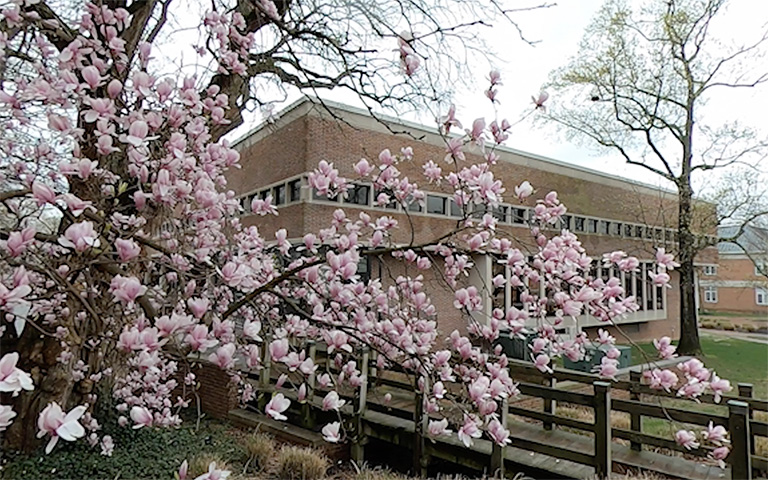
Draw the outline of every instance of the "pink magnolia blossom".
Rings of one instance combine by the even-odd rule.
[[[716,448],[709,453],[710,457],[715,460],[722,469],[726,468],[726,464],[724,460],[727,458],[730,452],[730,447],[726,446],[721,446]]]
[[[19,357],[18,352],[12,352],[4,355],[0,361],[0,392],[12,392],[14,397],[22,390],[26,390],[30,391],[34,389],[33,381],[27,373],[16,367]]]
[[[715,372],[712,372],[711,377],[709,381],[709,386],[713,393],[715,402],[719,403],[722,397],[723,393],[729,392],[733,389],[731,385],[729,380],[718,377]]]
[[[540,354],[535,358],[534,362],[534,366],[542,372],[545,373],[553,373],[553,371],[549,364],[550,364],[550,357],[545,354]]]
[[[135,406],[131,407],[130,416],[134,423],[133,428],[138,429],[146,426],[148,427],[153,425],[154,421],[153,415],[151,413],[146,407]]]
[[[223,480],[229,477],[231,472],[227,470],[218,469],[215,462],[210,462],[208,472],[205,473],[195,478],[194,480]]]
[[[114,297],[114,301],[123,303],[129,305],[133,304],[138,298],[147,292],[147,287],[142,285],[136,277],[124,277],[120,275],[116,275],[112,280],[110,286],[110,290]]]
[[[467,448],[471,447],[473,440],[482,437],[482,432],[479,427],[476,419],[468,415],[464,415],[464,423],[458,432],[458,437]]]
[[[115,247],[118,253],[119,257],[122,262],[126,262],[138,257],[141,252],[141,248],[134,240],[118,238],[115,242]]]
[[[447,436],[451,434],[451,430],[448,429],[448,420],[444,418],[445,419],[439,420],[429,420],[427,431],[428,435],[432,437]]]
[[[282,413],[287,410],[290,405],[290,400],[285,398],[282,393],[276,393],[272,398],[265,408],[265,413],[270,417],[276,420],[287,420],[287,417]]]
[[[46,435],[50,435],[51,438],[46,447],[45,452],[50,453],[60,438],[69,441],[74,441],[85,436],[85,431],[83,427],[78,421],[83,415],[88,407],[84,406],[78,406],[65,415],[58,403],[52,402],[41,412],[38,418],[38,427],[39,431],[36,437],[41,438]]]
[[[549,94],[546,91],[542,91],[536,96],[531,97],[536,109],[540,109],[544,112],[546,110],[545,103],[549,98]]]
[[[6,431],[7,427],[11,425],[16,414],[10,406],[0,405],[0,432]]]
[[[20,232],[16,231],[10,233],[6,242],[5,241],[5,246],[9,253],[13,257],[18,257],[33,243],[37,232],[34,226],[30,226],[21,230]]]
[[[234,343],[228,343],[228,344],[221,346],[213,353],[208,358],[208,360],[222,369],[226,370],[231,368],[234,366],[235,362],[234,356],[236,347]]]
[[[186,459],[185,459],[180,466],[178,472],[178,479],[181,480],[187,480],[188,468],[188,463]]]
[[[528,181],[524,181],[518,186],[514,187],[515,194],[520,201],[522,201],[529,197],[533,192],[533,188]]]
[[[692,431],[680,430],[675,433],[675,440],[677,444],[682,446],[689,450],[698,448],[700,444],[696,440],[696,435]]]
[[[503,446],[511,442],[509,438],[510,432],[495,418],[488,424],[487,431],[492,440],[498,445]]]
[[[97,247],[101,244],[96,232],[93,227],[93,223],[89,221],[85,221],[70,225],[65,232],[63,236],[58,239],[59,244],[67,248],[71,248],[78,252],[83,252],[92,247]]]
[[[38,206],[42,206],[46,204],[55,204],[56,199],[56,195],[54,191],[49,187],[43,183],[39,181],[34,181],[32,184],[32,192]]]
[[[322,404],[322,408],[324,411],[335,410],[337,411],[346,403],[345,400],[340,399],[338,393],[335,391],[330,391],[324,398]]]
[[[341,440],[340,429],[340,422],[333,422],[328,424],[327,424],[322,428],[321,432],[323,436],[324,440],[332,443],[336,443]]]
[[[706,430],[702,431],[701,434],[702,438],[714,444],[719,446],[725,443],[729,443],[726,438],[728,433],[726,429],[721,425],[714,426],[711,420],[708,425]]]

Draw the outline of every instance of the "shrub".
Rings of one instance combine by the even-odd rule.
[[[251,464],[255,470],[262,471],[266,469],[269,462],[275,456],[276,446],[273,436],[262,433],[255,433],[247,438],[245,442],[246,451],[249,457]]]
[[[734,325],[730,323],[727,323],[723,325],[723,329],[727,331],[734,331],[735,329]]]
[[[348,480],[408,480],[409,477],[392,471],[388,469],[383,469],[379,467],[374,468],[364,465],[359,472],[357,472],[350,476]]]
[[[712,329],[716,328],[717,322],[705,321],[704,320],[701,324],[701,327],[707,329]]]
[[[217,469],[224,470],[228,469],[226,462],[222,458],[221,456],[215,453],[207,452],[200,452],[192,457],[189,461],[188,472],[188,478],[195,478],[209,472],[209,466],[211,463],[215,463]]]
[[[276,457],[274,473],[278,478],[292,480],[318,480],[322,478],[329,467],[329,462],[326,456],[320,452],[312,449],[286,445],[281,448]]]

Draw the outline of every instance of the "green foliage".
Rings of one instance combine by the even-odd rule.
[[[45,455],[43,446],[31,456],[4,452],[3,464],[0,479],[50,479],[73,478],[87,479],[94,478],[120,478],[141,479],[172,478],[184,459],[191,459],[203,452],[208,452],[225,461],[233,468],[242,467],[246,457],[243,447],[228,436],[225,425],[211,421],[202,422],[200,430],[195,431],[195,421],[188,421],[179,429],[141,429],[121,428],[115,425],[104,425],[105,433],[112,435],[115,443],[114,454],[110,457],[101,455],[99,447],[91,448],[85,441],[71,442],[59,441],[51,455]]]

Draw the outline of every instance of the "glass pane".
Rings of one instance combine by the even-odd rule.
[[[453,198],[449,199],[450,207],[450,215],[456,217],[463,217],[464,215],[463,209],[457,205]]]
[[[519,224],[524,224],[525,222],[525,209],[519,208],[512,208],[512,223]]]
[[[347,193],[347,197],[343,202],[359,205],[369,205],[369,199],[370,185],[354,185]]]
[[[288,183],[289,193],[289,202],[295,202],[300,200],[301,179],[297,179]]]
[[[286,201],[286,189],[285,185],[280,185],[273,188],[273,201],[274,205],[283,205]]]
[[[443,197],[428,195],[427,198],[427,212],[429,213],[443,215],[445,214],[445,198]]]

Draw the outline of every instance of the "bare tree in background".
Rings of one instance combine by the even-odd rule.
[[[741,164],[752,164],[765,155],[768,143],[754,131],[736,122],[725,122],[720,118],[703,118],[702,108],[708,100],[738,88],[756,87],[768,81],[768,73],[754,70],[755,60],[764,53],[768,31],[757,32],[748,44],[725,48],[709,31],[725,11],[726,0],[650,0],[643,2],[608,0],[586,31],[577,56],[567,65],[553,72],[549,83],[554,99],[543,119],[560,127],[569,137],[619,153],[626,163],[644,168],[674,185],[677,191],[678,208],[676,226],[678,231],[677,254],[680,265],[680,310],[681,336],[678,350],[682,355],[700,352],[695,299],[694,258],[699,251],[717,241],[698,224],[694,207],[694,186],[701,175],[713,175],[713,170]]]

